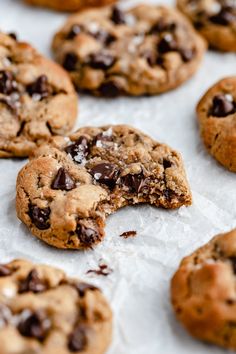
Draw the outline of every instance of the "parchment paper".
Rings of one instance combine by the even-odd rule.
[[[194,111],[196,103],[208,87],[221,78],[236,73],[236,54],[223,54],[208,52],[202,66],[196,76],[179,89],[158,97],[142,98],[121,98],[109,101],[85,96],[80,97],[80,113],[76,126],[129,123],[141,129],[159,141],[167,143],[182,153],[193,194],[194,202],[192,206],[174,211],[166,211],[147,206],[131,207],[121,210],[107,219],[106,236],[105,241],[93,250],[85,253],[76,251],[61,251],[47,246],[32,236],[25,227],[16,218],[14,202],[15,196],[15,182],[18,171],[25,164],[27,160],[0,159],[0,262],[5,262],[16,257],[25,257],[37,262],[42,262],[61,267],[71,275],[80,277],[101,287],[111,303],[114,313],[114,338],[108,354],[197,354],[201,353],[216,354],[225,353],[221,349],[203,344],[191,338],[174,318],[169,301],[169,284],[171,277],[182,257],[209,240],[215,234],[226,231],[236,226],[236,175],[226,170],[207,154],[200,139]],[[45,55],[50,56],[50,42],[54,32],[62,25],[66,15],[27,7],[17,0],[0,0],[0,28],[7,31],[16,31],[21,39],[30,42]],[[106,264],[114,270],[109,276],[105,277],[85,273],[90,269],[96,269],[100,261]],[[118,235],[127,230],[137,230],[137,237],[124,240]],[[172,4],[172,1],[163,0],[162,3]],[[139,1],[125,1],[129,5]],[[158,3],[161,1],[150,1],[150,3]]]

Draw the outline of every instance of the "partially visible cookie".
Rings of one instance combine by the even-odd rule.
[[[171,290],[172,303],[177,317],[191,334],[199,339],[219,345],[226,348],[236,349],[236,285],[236,228],[233,231],[223,234],[217,236],[204,246],[195,251],[193,254],[183,259],[178,270],[172,279]]]
[[[195,27],[206,39],[211,47],[219,50],[226,51],[236,51],[236,5],[235,1],[227,0],[177,0],[177,4],[179,9],[191,20]]]
[[[17,184],[16,208],[19,219],[28,226],[32,234],[53,246],[60,248],[86,249],[92,247],[101,241],[104,235],[105,220],[108,215],[125,206],[141,203],[148,203],[158,207],[163,207],[169,209],[191,204],[192,199],[181,156],[175,151],[166,145],[157,142],[135,128],[124,125],[116,125],[118,126],[92,127],[81,128],[67,139],[57,138],[51,141],[51,146],[47,144],[35,152],[35,157],[19,172]]]
[[[68,75],[60,66],[45,58],[27,43],[19,42],[15,39],[14,35],[8,35],[0,32],[0,157],[9,157],[14,156],[23,157],[27,156],[41,143],[54,135],[62,135],[68,133],[73,126],[77,115],[77,97]]]
[[[37,265],[25,260],[16,260],[6,264],[0,264],[0,332],[1,354],[68,354],[73,353],[96,354],[104,354],[111,340],[112,324],[112,314],[109,306],[99,289],[91,285],[75,279],[67,278],[63,271],[46,265]]]
[[[87,7],[98,7],[108,5],[113,3],[117,1],[118,0],[25,0],[25,2],[31,5],[36,5],[41,6],[48,7],[55,10],[64,11],[78,11],[83,9]]]
[[[209,152],[214,157],[224,166],[231,171],[236,172],[236,77],[230,77],[222,80],[217,83],[211,88],[207,92],[200,101],[197,107],[197,113],[200,126],[201,135],[205,145]]]
[[[97,10],[89,10],[71,16],[61,30],[55,35],[52,45],[56,60],[68,70],[77,89],[86,91],[99,96],[112,97],[126,94],[131,95],[158,94],[175,88],[191,77],[198,69],[205,50],[205,42],[195,31],[187,19],[175,9],[163,6],[140,5],[124,13],[115,6]]]

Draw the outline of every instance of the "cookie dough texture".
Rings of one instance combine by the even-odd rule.
[[[225,234],[218,235],[205,245],[197,250],[191,255],[183,259],[178,270],[172,279],[171,290],[172,303],[177,317],[191,334],[199,339],[219,345],[226,348],[236,349],[236,332],[235,328],[236,318],[236,290],[235,286],[236,268],[236,229]]]
[[[221,80],[208,90],[199,103],[197,107],[197,114],[200,127],[200,130],[203,141],[207,149],[214,158],[224,166],[231,171],[236,172],[236,77],[230,77]]]
[[[0,32],[0,157],[9,157],[14,156],[23,157],[27,156],[41,143],[54,135],[62,135],[68,133],[72,128],[77,115],[77,99],[76,94],[67,73],[59,66],[41,55],[33,48],[29,44],[16,41],[14,35],[8,35]]]
[[[236,5],[234,1],[226,0],[177,0],[177,4],[179,9],[190,19],[195,26],[198,31],[203,35],[208,42],[211,47],[223,51],[236,51]]]
[[[186,18],[175,9],[163,6],[140,5],[124,13],[115,6],[97,10],[90,10],[71,16],[61,30],[55,35],[52,45],[56,60],[68,70],[77,89],[86,91],[99,96],[112,97],[126,94],[135,96],[148,94],[149,95],[158,94],[175,88],[191,77],[198,69],[205,50],[205,42],[195,31]]]
[[[89,284],[73,279],[67,278],[63,271],[44,265],[37,265],[25,260],[15,260],[7,264],[0,264],[0,332],[1,354],[68,354],[73,353],[104,354],[111,340],[112,322],[112,314],[109,306],[99,289]]]
[[[99,127],[90,127],[81,128],[67,139],[57,138],[51,141],[51,146],[47,145],[41,147],[35,153],[35,157],[20,171],[17,181],[17,187],[16,208],[19,219],[28,226],[33,235],[58,248],[91,248],[102,240],[104,233],[105,220],[108,215],[125,206],[141,203],[148,203],[158,207],[170,209],[191,204],[191,194],[180,155],[165,144],[160,144],[133,127],[123,125]]]
[[[25,0],[25,2],[31,5],[35,5],[49,7],[49,8],[61,11],[78,11],[83,9],[87,7],[98,7],[108,5],[113,3],[117,1],[115,0]]]

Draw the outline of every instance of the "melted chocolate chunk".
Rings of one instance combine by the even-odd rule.
[[[37,228],[41,230],[45,230],[49,228],[50,227],[49,218],[51,211],[49,207],[41,209],[35,205],[30,205],[29,210],[29,215],[32,221]]]
[[[116,60],[112,55],[101,52],[100,53],[92,54],[89,59],[88,65],[93,68],[96,69],[107,70],[113,66]]]
[[[216,95],[213,99],[213,105],[210,109],[209,111],[209,115],[212,115],[218,117],[225,117],[235,112],[234,102],[231,101],[227,99],[227,97],[223,94],[218,94],[220,95]]]
[[[219,25],[226,26],[236,21],[236,16],[232,13],[232,9],[228,7],[223,7],[219,13],[215,15],[210,17],[209,20],[213,23]]]
[[[66,153],[71,155],[72,159],[76,162],[78,163],[82,163],[83,161],[89,153],[89,142],[87,138],[83,136],[80,136],[78,140],[74,143],[65,148]]]
[[[76,233],[78,237],[82,244],[86,247],[92,247],[96,242],[100,240],[101,237],[97,231],[91,228],[88,228],[83,225],[79,224],[77,224]]]
[[[64,190],[68,191],[73,189],[76,188],[76,185],[74,180],[70,175],[64,168],[60,168],[52,183],[51,188],[57,190]]]
[[[78,292],[80,297],[84,297],[86,292],[89,290],[93,291],[98,290],[98,288],[90,284],[82,282],[78,283],[77,284],[76,282],[75,287]]]
[[[107,185],[111,189],[115,187],[117,179],[118,179],[119,171],[119,170],[116,165],[109,163],[100,163],[92,168],[90,171],[91,174],[97,182]]]
[[[168,159],[163,159],[163,165],[164,169],[170,168],[172,165],[171,161],[167,160]]]
[[[100,93],[105,97],[110,98],[119,97],[117,96],[121,95],[122,91],[118,83],[110,80],[102,84],[99,88]]]
[[[66,70],[70,71],[74,71],[76,68],[78,60],[78,58],[76,54],[72,52],[70,52],[66,54],[63,62],[63,66]]]
[[[129,189],[129,192],[134,193],[141,193],[147,186],[146,181],[147,183],[147,179],[144,177],[143,173],[139,173],[141,174],[132,175],[134,174],[129,174],[125,176],[121,177],[121,185],[123,185]]]
[[[14,78],[12,72],[5,70],[6,71],[2,70],[0,72],[0,93],[6,94],[7,95],[11,94],[14,90],[15,86],[16,82],[15,84]]]
[[[124,24],[126,23],[125,19],[125,15],[123,11],[121,11],[118,7],[114,6],[112,10],[111,18],[112,22],[118,25]]]
[[[39,341],[43,341],[47,335],[48,331],[49,330],[51,325],[49,320],[46,314],[43,310],[40,310],[33,313],[33,312],[29,311],[29,313],[27,317],[20,321],[19,326],[18,324],[18,329],[22,336],[35,338],[39,340]]]
[[[39,293],[44,291],[48,288],[47,287],[44,281],[43,281],[39,278],[38,273],[36,269],[32,269],[34,270],[31,270],[26,278],[22,281],[21,282],[19,286],[19,293],[31,292],[35,293]]]
[[[69,337],[68,343],[68,347],[71,352],[80,352],[85,350],[88,344],[87,332],[87,328],[85,325],[81,324],[74,329],[74,330]]]
[[[13,270],[9,268],[5,265],[1,264],[3,265],[0,265],[0,277],[10,276],[13,272]]]
[[[49,83],[46,75],[42,75],[38,77],[36,81],[32,83],[27,86],[27,92],[28,92],[30,96],[38,95],[39,96],[39,100],[46,98],[52,94],[52,88]]]
[[[165,34],[167,35],[163,36],[158,45],[158,51],[162,54],[164,54],[168,52],[174,51],[178,51],[178,47],[177,43],[173,37],[173,36],[169,34]]]
[[[75,38],[76,36],[82,32],[82,29],[80,25],[76,24],[74,24],[71,28],[69,33],[67,35],[66,39],[70,39],[70,40]]]

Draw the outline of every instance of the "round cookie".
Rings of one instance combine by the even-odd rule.
[[[46,144],[35,151],[35,157],[19,173],[17,183],[16,207],[18,217],[30,230],[33,234],[50,245],[60,248],[67,248],[82,249],[91,248],[102,240],[104,233],[105,220],[108,215],[125,206],[141,203],[148,203],[158,207],[170,209],[191,204],[191,194],[187,180],[181,156],[165,144],[160,144],[133,127],[122,125],[117,126],[93,127],[82,128],[66,139],[58,137],[51,140],[51,145]]]
[[[236,77],[230,77],[222,80],[217,83],[211,88],[207,92],[200,101],[197,107],[197,114],[202,138],[207,149],[214,158],[231,171],[236,172]]]
[[[1,354],[56,354],[82,353],[87,354],[104,354],[111,340],[112,324],[112,314],[109,306],[99,289],[91,285],[75,279],[67,278],[63,271],[46,265],[37,265],[25,260],[16,260],[6,264],[0,265],[0,332]]]
[[[233,231],[216,236],[208,243],[194,252],[193,254],[183,259],[178,270],[172,279],[171,290],[172,303],[177,317],[191,334],[199,339],[219,345],[226,348],[236,349],[236,289],[235,285],[236,277],[236,228]]]
[[[115,6],[97,10],[88,10],[80,14],[72,15],[60,31],[55,35],[52,45],[56,60],[68,70],[77,89],[101,96],[108,97],[114,97],[125,94],[130,95],[152,95],[161,93],[175,88],[191,77],[195,73],[199,66],[205,50],[205,42],[195,31],[186,18],[173,8],[162,6],[140,5],[124,13]]]
[[[45,58],[41,55],[33,48],[29,44],[17,41],[14,35],[8,35],[0,32],[0,157],[9,157],[14,156],[23,157],[27,156],[41,143],[54,135],[63,135],[69,132],[73,126],[77,115],[77,96],[72,85],[67,73],[57,64]]]
[[[25,0],[25,2],[31,5],[35,5],[49,7],[49,8],[61,11],[78,11],[84,9],[82,8],[91,7],[98,7],[108,5],[113,3],[117,1],[118,0]]]
[[[236,2],[229,0],[177,0],[177,5],[180,10],[191,20],[195,27],[206,39],[211,47],[223,51],[236,51]]]

